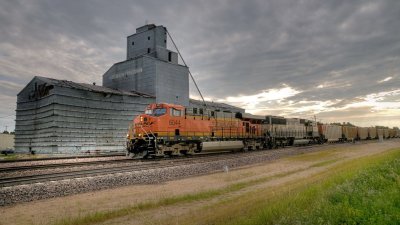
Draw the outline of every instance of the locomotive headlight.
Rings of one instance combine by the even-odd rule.
[[[143,121],[143,117],[141,115],[140,120],[142,123]]]

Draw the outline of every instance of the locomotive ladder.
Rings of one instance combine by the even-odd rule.
[[[144,129],[143,129],[142,125],[140,128],[144,131],[147,136],[150,136],[148,132]],[[156,138],[152,131],[150,129],[150,133],[153,138],[156,139]],[[150,139],[149,142],[150,144]]]

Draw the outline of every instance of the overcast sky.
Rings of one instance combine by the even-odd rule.
[[[14,130],[14,124],[17,93],[36,75],[80,82],[101,84],[103,73],[116,62],[126,60],[126,36],[135,33],[136,28],[148,22],[166,26],[172,35],[206,99],[231,104],[245,108],[248,112],[261,115],[268,114],[295,117],[311,118],[315,115],[321,122],[340,122],[349,121],[361,126],[379,125],[400,126],[400,0],[350,1],[295,0],[223,1],[218,0],[202,1],[132,1],[31,0],[0,0],[0,130]],[[191,83],[191,95],[195,99],[198,95]]]

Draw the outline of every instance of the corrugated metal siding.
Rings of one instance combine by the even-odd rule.
[[[156,73],[157,73],[155,86],[156,92],[156,102],[160,103],[164,102],[177,104],[185,106],[189,106],[189,83],[188,68],[165,62],[155,59],[148,58],[144,61],[152,61],[156,66]]]
[[[189,83],[188,68],[177,64],[170,63],[148,56],[143,56],[136,59],[129,60],[115,64],[103,75],[103,85],[107,87],[117,89],[129,91],[133,90],[138,92],[147,93],[156,97],[156,103],[172,103],[187,106],[189,105]]]
[[[89,151],[102,151],[107,152],[120,151],[124,151],[125,143],[125,137],[131,120],[140,113],[142,113],[147,105],[154,102],[154,98],[135,95],[115,94],[111,94],[107,92],[101,92],[101,87],[95,92],[91,89],[79,89],[73,85],[67,86],[55,86],[48,95],[37,99],[27,100],[26,96],[34,90],[34,85],[29,86],[18,96],[16,121],[16,130],[15,147],[17,152],[27,152],[31,150],[41,153],[57,153],[74,154],[83,153]],[[43,82],[43,79],[38,79],[35,83]],[[85,88],[91,88],[90,84]]]

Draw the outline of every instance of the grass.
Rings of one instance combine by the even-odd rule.
[[[270,180],[277,178],[284,177],[307,169],[309,168],[305,168],[300,170],[295,170],[277,174],[248,181],[235,183],[223,188],[205,191],[192,194],[189,194],[173,197],[164,198],[157,201],[152,201],[126,207],[119,209],[106,211],[102,211],[84,215],[74,218],[66,218],[62,219],[55,223],[55,225],[84,225],[93,224],[128,215],[131,215],[139,212],[143,210],[153,209],[168,206],[180,203],[188,203],[196,201],[205,200],[224,195],[230,193],[234,192],[239,191],[248,187],[263,183]]]
[[[189,213],[187,217],[179,218],[178,224],[193,224],[193,221],[197,221],[201,224],[291,224],[323,224],[352,223],[352,221],[336,221],[332,219],[345,216],[351,218],[360,218],[366,214],[357,208],[353,208],[349,203],[354,201],[346,194],[350,189],[355,192],[350,192],[352,196],[359,190],[359,198],[365,197],[364,189],[353,189],[362,182],[351,183],[364,173],[359,172],[367,169],[363,179],[368,178],[371,174],[375,174],[377,168],[387,164],[393,178],[397,183],[390,183],[384,186],[397,187],[400,191],[399,184],[400,167],[392,171],[394,165],[399,164],[400,153],[398,149],[377,155],[337,164],[330,167],[331,169],[316,174],[306,179],[299,179],[275,188],[258,190],[228,198],[222,198],[216,203],[207,206],[193,213]],[[218,197],[223,197],[235,192],[266,182],[273,179],[288,176],[309,168],[324,166],[335,163],[339,159],[329,159],[311,165],[301,170],[291,171],[248,181],[236,183],[223,188],[161,199],[157,201],[146,202],[117,209],[86,214],[73,218],[64,218],[54,224],[59,225],[83,225],[99,223],[125,216],[135,215],[141,211],[174,205],[212,199]],[[391,216],[399,216],[393,213],[395,209],[400,210],[400,199],[394,197],[400,195],[394,188],[382,191],[380,197],[390,194],[394,202],[391,207],[386,208]],[[375,213],[379,213],[379,207],[384,205],[386,198],[373,208]],[[159,224],[177,224],[173,217],[171,220],[164,220]],[[309,160],[309,157],[304,155],[300,160]],[[370,183],[376,178],[371,177]],[[315,158],[318,154],[310,157]],[[392,208],[393,204],[398,207]],[[336,213],[331,215],[330,211]],[[373,198],[369,203],[374,202]],[[378,216],[373,220],[369,217],[374,222]],[[344,188],[346,184],[348,188]]]
[[[29,159],[42,158],[48,156],[46,155],[38,155],[40,154],[33,155],[26,153],[13,153],[6,155],[0,154],[0,160],[8,160],[25,159]]]
[[[0,159],[3,160],[11,160],[18,159],[18,156],[15,154],[10,154],[6,155],[0,155]]]
[[[203,208],[201,216],[197,216],[193,213],[184,218],[179,218],[179,224],[194,224],[189,221],[202,221],[197,224],[236,224],[247,225],[270,224],[399,224],[400,218],[400,148],[387,153],[363,158],[333,166],[330,170],[315,175],[305,180],[304,179],[289,183],[273,190],[267,189],[256,191],[234,198],[226,200],[214,205]],[[164,224],[173,224],[177,222],[172,220]]]
[[[335,148],[325,150],[316,152],[308,153],[307,152],[305,153],[300,154],[291,156],[287,158],[288,160],[301,161],[313,161],[328,157],[334,156],[340,151]]]
[[[327,165],[335,163],[344,158],[337,158],[335,159],[331,159],[323,161],[316,163],[315,162],[312,166],[311,164],[311,167],[320,167],[327,166]]]

